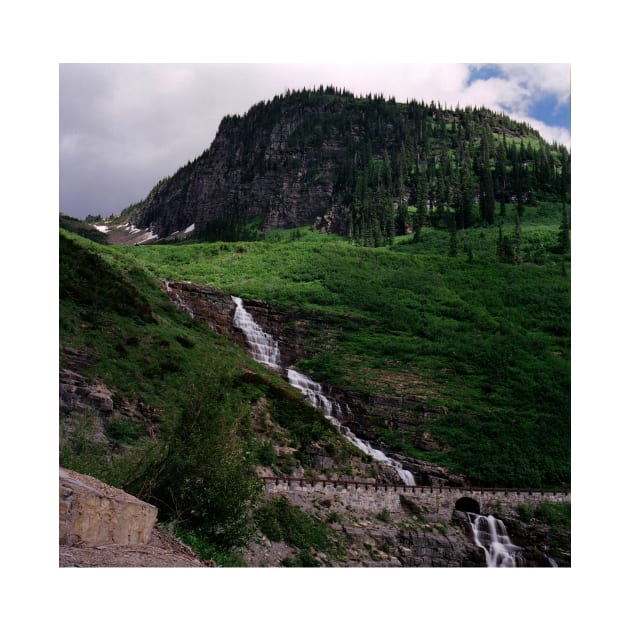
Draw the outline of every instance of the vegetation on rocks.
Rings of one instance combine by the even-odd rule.
[[[290,93],[254,107],[244,117],[226,117],[212,148],[155,187],[146,200],[125,210],[124,217],[163,236],[195,224],[194,240],[132,247],[105,245],[105,234],[82,222],[60,216],[60,370],[82,388],[107,399],[107,405],[70,408],[60,418],[60,464],[130,491],[160,507],[160,516],[202,554],[223,557],[228,565],[242,562],[233,552],[251,538],[254,525],[272,541],[284,541],[297,551],[285,564],[312,566],[341,553],[334,525],[280,499],[261,502],[261,488],[254,475],[256,467],[278,474],[312,474],[328,458],[334,470],[353,476],[365,459],[277,374],[252,361],[243,350],[176,307],[160,287],[163,278],[209,284],[228,294],[265,301],[276,311],[299,316],[303,359],[295,367],[321,382],[353,395],[370,407],[363,429],[390,451],[447,468],[475,486],[532,487],[570,486],[570,156],[564,147],[547,144],[530,128],[483,109],[446,110],[433,103],[399,104],[379,96],[356,97],[344,91],[323,89]],[[565,508],[541,506],[534,514],[522,507],[521,520],[556,532],[562,550],[571,519]],[[388,525],[392,515],[382,511],[375,520]]]
[[[87,380],[95,379],[112,394],[113,410],[102,411],[88,406],[60,414],[60,465],[89,474],[159,506],[159,519],[172,523],[180,534],[220,554],[243,544],[251,533],[250,514],[261,490],[253,472],[254,465],[266,464],[269,452],[257,448],[252,426],[255,403],[267,400],[280,425],[286,425],[293,456],[286,460],[289,472],[310,458],[307,452],[315,440],[334,454],[352,450],[322,415],[307,404],[280,377],[262,368],[226,338],[216,335],[177,308],[160,289],[158,279],[131,258],[128,250],[105,247],[62,230],[60,236],[60,368],[81,369]],[[140,415],[138,408],[151,410],[151,414]],[[86,363],[77,368],[77,355]]]
[[[259,242],[168,245],[134,248],[129,254],[159,276],[211,284],[231,294],[265,300],[284,310],[297,308],[320,323],[307,334],[308,358],[298,367],[318,380],[355,392],[417,395],[447,412],[428,421],[418,414],[411,424],[401,425],[386,417],[372,419],[382,439],[398,450],[462,471],[473,484],[499,486],[558,486],[570,483],[570,260],[556,249],[563,203],[549,201],[527,208],[521,221],[520,264],[506,263],[497,255],[497,244],[508,230],[487,226],[458,231],[457,238],[473,252],[472,262],[465,250],[449,258],[449,231],[426,227],[419,242],[411,235],[396,238],[392,247],[359,248],[340,237],[304,231],[301,239],[291,238],[291,232],[274,232],[273,238]],[[505,221],[514,221],[518,208],[508,203]],[[441,446],[427,450],[426,432]]]

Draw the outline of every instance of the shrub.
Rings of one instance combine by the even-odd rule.
[[[258,463],[264,466],[270,466],[274,465],[277,461],[277,456],[274,449],[273,443],[270,441],[261,441],[257,443],[256,450],[256,456]]]
[[[109,439],[120,444],[130,444],[134,442],[145,433],[144,428],[135,423],[132,420],[125,418],[110,420],[105,429],[105,433]]]
[[[146,470],[138,493],[143,499],[156,504],[163,515],[182,525],[215,546],[226,549],[238,546],[246,542],[253,531],[248,512],[261,491],[261,483],[253,476],[253,465],[243,434],[243,424],[248,415],[248,408],[242,402],[232,385],[231,372],[228,366],[215,364],[211,373],[190,389],[185,405],[176,421],[167,429],[160,457]]]
[[[189,338],[182,335],[176,335],[175,339],[179,344],[185,348],[190,349],[194,347],[194,341],[190,340]]]
[[[331,550],[332,542],[329,537],[329,531],[327,526],[315,517],[303,512],[300,508],[289,503],[285,497],[278,497],[270,500],[256,510],[255,520],[259,528],[271,541],[284,541],[302,550],[313,548],[317,550]]]
[[[542,502],[537,507],[534,514],[540,520],[550,525],[553,530],[566,530],[570,529],[571,513],[571,503],[552,503]]]
[[[533,517],[534,512],[532,508],[529,504],[519,504],[516,509],[519,519],[524,522],[529,522]]]

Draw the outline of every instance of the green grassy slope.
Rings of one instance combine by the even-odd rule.
[[[430,402],[447,406],[449,413],[429,422],[419,418],[413,431],[382,427],[382,437],[408,453],[449,465],[467,474],[474,484],[530,486],[569,484],[570,475],[570,262],[554,252],[560,221],[560,204],[548,202],[526,208],[522,224],[521,247],[523,265],[499,263],[496,252],[499,227],[474,228],[458,233],[458,256],[448,258],[449,236],[446,231],[425,229],[420,243],[412,243],[411,237],[398,237],[392,248],[355,248],[340,237],[302,231],[299,239],[293,231],[272,233],[262,242],[161,245],[111,250],[113,254],[136,259],[158,277],[209,283],[233,294],[271,301],[281,308],[300,307],[315,315],[322,312],[338,323],[330,333],[335,340],[335,348],[324,348],[313,335],[310,359],[301,367],[315,377],[356,391],[388,392],[394,375],[406,388],[406,393],[428,395]],[[414,447],[417,437],[427,432],[443,446],[440,450],[421,451]],[[514,208],[509,207],[502,234],[511,237],[514,230]]]
[[[122,487],[133,477],[131,470],[143,457],[146,462],[156,452],[193,396],[210,383],[220,382],[220,390],[228,390],[236,408],[252,409],[263,401],[283,433],[283,439],[295,449],[292,455],[278,458],[265,439],[252,435],[253,413],[246,413],[239,433],[253,456],[253,462],[278,467],[288,474],[298,462],[308,464],[308,449],[314,442],[343,458],[355,450],[331,426],[319,411],[313,409],[279,376],[263,368],[227,339],[215,334],[172,304],[161,289],[159,280],[130,255],[135,248],[117,248],[100,245],[60,229],[60,368],[76,369],[65,351],[77,351],[90,358],[90,365],[80,370],[89,379],[99,377],[113,394],[114,414],[104,425],[105,434],[113,444],[113,456],[98,444],[86,444],[77,440],[76,427],[65,417],[60,418],[60,433],[73,436],[61,453],[61,464]],[[155,410],[160,419],[156,440],[150,437],[144,424],[134,424],[118,414],[124,403],[138,401]]]

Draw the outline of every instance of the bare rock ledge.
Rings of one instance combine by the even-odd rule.
[[[94,547],[105,545],[136,545],[149,543],[157,518],[157,508],[134,497],[120,490],[107,485],[91,477],[59,467],[59,544],[67,546]]]

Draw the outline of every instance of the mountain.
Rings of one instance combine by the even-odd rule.
[[[408,103],[323,89],[288,93],[224,121],[210,149],[154,188],[147,198],[108,221],[96,216],[82,222],[60,215],[59,267],[60,327],[60,466],[119,488],[158,509],[158,523],[209,561],[257,566],[474,566],[485,563],[465,511],[482,510],[501,517],[530,566],[570,565],[571,400],[570,267],[570,157],[565,148],[546,143],[531,128],[484,109],[447,110],[435,104]],[[409,473],[418,485],[399,487]]]
[[[415,208],[427,206],[426,224],[447,227],[452,213],[458,227],[494,223],[494,201],[524,203],[565,194],[568,189],[570,157],[565,147],[547,143],[529,126],[484,108],[446,109],[437,104],[412,101],[402,104],[381,95],[356,97],[347,91],[322,87],[317,90],[290,91],[267,102],[258,103],[242,116],[225,116],[209,149],[170,176],[157,183],[145,200],[133,207],[130,218],[136,228],[147,229],[160,238],[194,227],[195,236],[236,240],[254,228],[264,230],[310,226],[347,235],[360,244],[379,244],[413,229]]]

